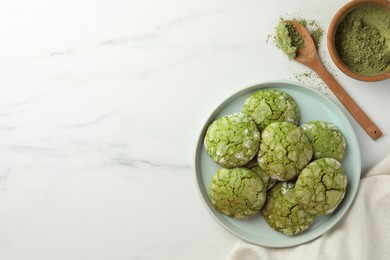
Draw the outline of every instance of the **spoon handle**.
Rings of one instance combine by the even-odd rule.
[[[313,68],[316,72],[323,80],[333,92],[335,95],[341,102],[350,113],[372,139],[375,140],[382,135],[381,131],[365,113],[352,98],[340,85],[334,78],[326,69],[320,61]]]

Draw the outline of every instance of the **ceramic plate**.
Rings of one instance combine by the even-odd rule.
[[[361,162],[359,146],[353,129],[347,118],[339,108],[327,97],[321,93],[309,87],[298,83],[286,81],[274,81],[259,84],[245,89],[235,94],[228,98],[214,110],[206,122],[200,134],[196,148],[195,159],[195,169],[197,185],[201,196],[207,208],[216,221],[226,229],[238,237],[251,243],[268,247],[287,247],[301,244],[317,238],[329,230],[339,221],[349,208],[355,196],[359,184],[361,169]],[[271,229],[265,221],[261,214],[259,214],[247,220],[238,220],[230,218],[216,211],[212,205],[210,200],[208,191],[209,183],[213,174],[222,167],[213,162],[206,152],[203,143],[204,137],[208,126],[217,118],[224,115],[235,113],[241,111],[244,102],[249,95],[255,91],[263,88],[271,88],[278,89],[287,93],[293,97],[297,103],[300,111],[300,124],[304,123],[311,120],[320,120],[330,122],[337,126],[344,136],[347,143],[347,148],[346,155],[342,163],[348,179],[347,190],[344,198],[340,205],[332,214],[324,216],[318,217],[308,230],[294,236],[288,236]]]

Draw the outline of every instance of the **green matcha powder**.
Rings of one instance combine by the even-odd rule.
[[[297,51],[301,48],[304,47],[304,41],[301,35],[296,31],[295,27],[292,23],[285,21],[281,21],[277,27],[276,30],[275,40],[278,47],[287,55],[290,60],[295,59]]]
[[[318,49],[321,44],[324,32],[324,30],[320,24],[320,23],[314,20],[308,20],[301,18],[295,18],[297,19],[292,19],[301,24],[308,29],[313,40],[317,49]]]
[[[290,60],[295,59],[296,54],[299,49],[304,47],[304,41],[301,35],[296,31],[295,26],[282,18],[281,17],[281,21],[276,28],[275,38],[276,46],[282,50],[286,54]],[[301,18],[293,18],[292,20],[296,21],[306,27],[309,31],[312,37],[316,47],[318,49],[321,43],[323,36],[324,30],[318,22],[314,20],[308,20]]]
[[[360,74],[365,75],[374,75],[390,69],[390,13],[388,10],[372,6],[364,6],[352,10],[344,19],[340,24],[336,32],[335,43],[336,49],[340,58],[347,67]]]

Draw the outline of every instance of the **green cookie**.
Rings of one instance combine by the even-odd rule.
[[[303,132],[301,128],[286,122],[279,122],[275,123],[272,123],[265,128],[261,135],[262,139],[258,155],[258,164],[263,171],[272,178],[282,181],[292,180],[297,177],[301,170],[310,162],[313,153],[312,146],[305,134]]]
[[[208,127],[204,141],[204,145],[209,156],[217,163],[226,168],[230,168],[242,166],[249,162],[256,154],[258,150],[260,141],[260,133],[255,124],[248,115],[241,113],[235,113],[237,114],[228,115],[221,117],[216,120]]]
[[[215,173],[212,178],[209,189],[211,201],[216,210],[230,217],[241,219],[248,218],[258,213],[263,206],[266,198],[266,186],[260,176],[246,168],[238,168],[228,169],[222,168]]]
[[[300,205],[309,213],[319,215],[332,213],[331,212],[336,208],[343,198],[345,194],[347,183],[347,177],[340,162],[332,158],[322,158],[312,162],[303,169],[296,182],[295,189],[294,187],[295,195]]]

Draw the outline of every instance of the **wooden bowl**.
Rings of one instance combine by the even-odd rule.
[[[328,49],[331,57],[336,66],[347,75],[358,80],[365,81],[371,81],[369,82],[384,80],[390,78],[390,70],[388,70],[376,75],[365,75],[359,74],[353,71],[346,66],[342,61],[338,55],[335,45],[335,35],[338,27],[340,23],[349,12],[358,7],[363,6],[372,5],[384,8],[390,11],[390,1],[386,0],[355,0],[350,2],[345,5],[336,13],[331,22],[329,28],[327,41],[328,45]]]

